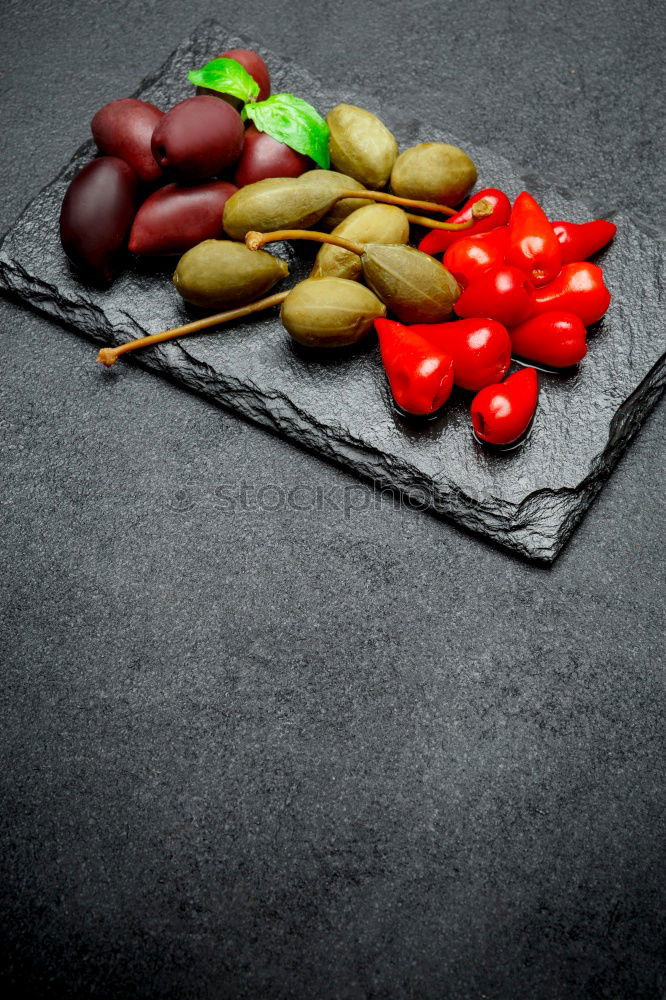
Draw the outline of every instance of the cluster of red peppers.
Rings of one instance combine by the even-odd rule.
[[[494,188],[476,193],[450,222],[471,221],[473,205],[483,198],[492,205],[492,212],[461,232],[433,230],[424,237],[418,248],[432,255],[443,253],[443,263],[463,289],[454,307],[458,321],[408,326],[385,319],[376,320],[382,360],[396,405],[409,415],[428,416],[437,412],[447,400],[454,385],[476,393],[471,404],[471,422],[479,440],[505,447],[518,441],[530,426],[537,407],[538,381],[535,367],[525,367],[506,378],[513,357],[554,368],[566,368],[578,364],[586,353],[586,328],[602,318],[611,300],[600,268],[586,260],[611,241],[617,226],[603,219],[581,224],[559,221],[551,223],[532,195],[522,191],[512,206],[506,194]]]

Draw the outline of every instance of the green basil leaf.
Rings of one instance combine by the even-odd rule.
[[[289,146],[298,152],[313,159],[321,168],[328,169],[330,165],[329,144],[329,127],[313,106],[291,94],[277,94],[263,101],[249,104],[243,109],[243,117],[251,119],[258,130]]]
[[[188,73],[188,78],[190,82],[198,86],[205,87],[237,98],[245,102],[251,101],[259,94],[260,86],[243,66],[235,60],[226,58],[218,58],[209,62],[199,70],[193,70]]]

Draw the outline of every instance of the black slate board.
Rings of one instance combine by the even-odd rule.
[[[545,561],[554,559],[664,387],[663,290],[666,286],[662,242],[623,216],[617,217],[618,235],[601,260],[614,299],[606,317],[589,336],[590,349],[578,372],[566,375],[542,375],[539,414],[525,443],[513,452],[492,455],[474,440],[469,430],[468,401],[461,394],[435,423],[418,428],[405,422],[391,407],[375,343],[369,342],[353,352],[326,358],[308,356],[291,345],[275,314],[143,352],[139,361],[259,423],[266,425],[364,476],[410,494],[422,505],[528,558]],[[170,264],[160,273],[137,263],[106,292],[86,288],[69,269],[58,240],[58,214],[65,188],[79,168],[95,154],[90,141],[27,208],[0,248],[0,287],[44,313],[107,345],[183,323],[186,310],[169,282]],[[479,187],[498,186],[513,197],[525,187],[540,200],[550,217],[586,221],[591,213],[569,193],[518,173],[503,157],[439,128],[438,95],[426,96],[419,112],[385,106],[379,98],[342,88],[328,89],[298,66],[266,51],[253,40],[230,35],[220,24],[205,22],[177,49],[155,76],[145,80],[136,94],[165,108],[191,93],[186,72],[225,48],[246,47],[260,51],[271,68],[274,92],[291,91],[311,101],[323,113],[343,99],[378,113],[395,133],[402,148],[427,139],[462,144],[479,165]],[[282,247],[291,264],[291,282],[306,274],[313,252]],[[119,377],[116,368],[101,377]]]

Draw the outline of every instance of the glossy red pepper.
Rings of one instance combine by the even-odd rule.
[[[473,195],[459,212],[447,219],[449,223],[467,222],[471,219],[473,206],[481,200],[487,200],[493,207],[491,214],[484,218],[477,220],[469,229],[456,232],[440,230],[433,230],[422,239],[418,248],[423,251],[432,255],[441,253],[461,238],[486,232],[503,225],[507,224],[511,211],[511,204],[506,194],[498,189],[491,188],[480,191]]]
[[[454,383],[463,389],[476,391],[487,385],[500,381],[509,369],[511,361],[511,341],[506,327],[494,320],[474,318],[436,324],[420,324],[409,328],[413,331],[420,334],[452,357]]]
[[[560,244],[562,264],[584,261],[606,246],[615,235],[617,228],[613,223],[606,220],[595,220],[587,223],[579,224],[561,221],[552,222],[552,227]]]
[[[530,361],[544,364],[557,368],[567,367],[577,364],[587,353],[586,330],[580,318],[574,314],[562,311],[551,311],[531,318],[513,329],[510,334],[513,353]]]
[[[374,323],[378,334],[382,361],[395,402],[406,413],[417,416],[426,416],[434,413],[441,408],[450,395],[453,385],[453,361],[448,354],[417,333],[397,322],[378,318]]]
[[[534,290],[523,271],[513,266],[501,265],[484,271],[469,284],[454,305],[455,312],[462,318],[474,318],[483,317],[493,319],[508,327],[515,326],[533,313],[532,294]]]
[[[534,368],[524,368],[506,379],[503,383],[490,385],[482,389],[474,398],[471,405],[471,419],[475,432],[480,439],[493,445],[509,445],[515,442],[525,433],[535,413],[538,399],[538,378]]]
[[[485,269],[502,264],[505,260],[509,230],[507,226],[502,226],[485,233],[459,240],[447,249],[443,258],[443,264],[456,278],[461,285],[466,286]]]
[[[545,214],[534,198],[525,191],[516,198],[509,221],[509,234],[506,258],[509,263],[524,270],[535,285],[542,285],[553,279],[559,271],[561,264],[561,254],[560,245],[552,227]]]
[[[564,265],[553,281],[533,291],[531,299],[532,315],[538,315],[555,310],[573,313],[578,316],[586,327],[598,321],[605,313],[610,302],[610,293],[605,285],[601,268],[589,262],[579,262]]]

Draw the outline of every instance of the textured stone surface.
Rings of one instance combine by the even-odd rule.
[[[406,492],[414,504],[448,516],[463,526],[528,557],[550,562],[557,554],[663,388],[665,376],[662,314],[664,279],[663,243],[635,226],[627,216],[617,216],[618,236],[600,259],[614,299],[608,314],[590,335],[590,352],[575,375],[542,375],[539,415],[525,444],[509,454],[490,454],[469,433],[468,402],[461,393],[427,429],[407,424],[392,410],[374,343],[335,358],[314,358],[292,347],[274,314],[237,325],[219,334],[186,339],[144,352],[141,362],[347,466],[379,484]],[[0,258],[0,282],[32,305],[104,343],[115,343],[183,323],[186,310],[168,281],[170,262],[159,274],[141,264],[128,271],[106,292],[86,288],[71,272],[58,241],[57,218],[65,187],[93,152],[86,143],[63,173],[31,204],[3,243]],[[261,50],[272,68],[274,92],[294,90],[325,112],[341,99],[360,104],[381,115],[396,133],[402,148],[427,139],[464,144],[479,166],[479,186],[499,186],[512,197],[528,186],[552,217],[584,222],[591,212],[564,191],[518,174],[510,164],[492,151],[415,121],[412,111],[385,106],[371,95],[329,89],[294,64],[264,50],[256,41],[234,37],[216,22],[205,22],[142,87],[139,95],[165,108],[188,94],[187,68],[204,63],[212,51],[242,46]],[[288,283],[306,274],[312,254],[308,249],[281,248],[292,266]],[[434,95],[423,107],[425,119],[435,119]]]

